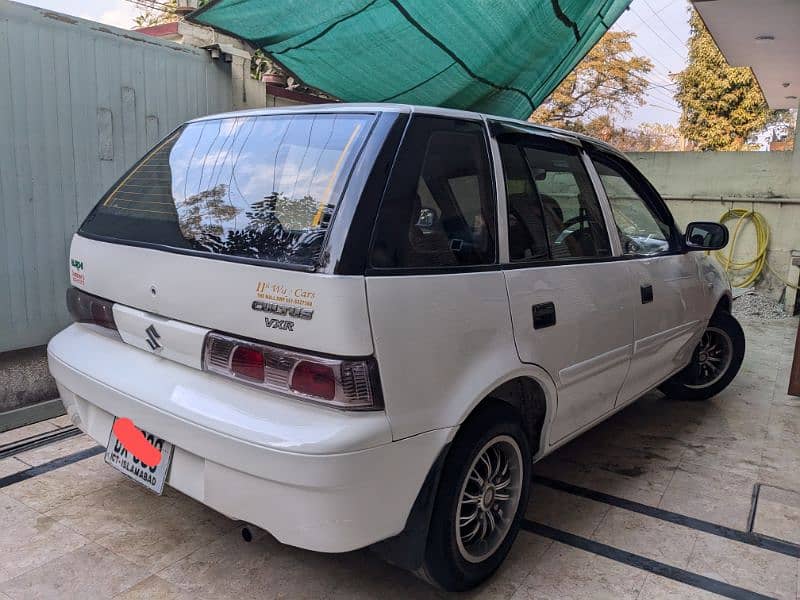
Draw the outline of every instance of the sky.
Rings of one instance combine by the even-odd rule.
[[[633,111],[632,115],[624,121],[626,126],[635,126],[643,122],[653,122],[677,124],[680,111],[673,97],[676,87],[668,75],[682,71],[686,66],[688,50],[687,43],[690,32],[688,20],[689,1],[685,0],[633,0],[627,11],[621,16],[612,29],[631,31],[636,34],[633,44],[634,52],[638,55],[645,56],[653,62],[653,69],[647,77],[652,84],[649,88],[646,105]]]
[[[614,29],[632,31],[637,34],[633,44],[635,53],[650,58],[655,67],[648,77],[652,84],[648,93],[646,106],[635,108],[630,116],[618,120],[623,126],[634,128],[644,122],[651,122],[677,124],[680,110],[672,97],[675,89],[668,74],[681,71],[686,63],[687,50],[686,43],[689,36],[688,13],[689,2],[685,0],[633,0],[629,8],[614,25]],[[25,3],[123,28],[133,27],[133,18],[139,11],[135,0],[21,0]]]

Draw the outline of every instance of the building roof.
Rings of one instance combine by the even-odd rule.
[[[695,6],[723,54],[732,66],[751,66],[771,108],[797,108],[800,94],[800,4],[797,0],[692,0]]]
[[[167,37],[176,36],[179,34],[178,29],[178,21],[146,27],[135,28],[134,31],[146,35],[157,37]]]

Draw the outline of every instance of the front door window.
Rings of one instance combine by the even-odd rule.
[[[595,158],[594,163],[606,193],[615,221],[621,244],[623,254],[630,256],[648,256],[670,251],[671,227],[655,213],[639,193],[634,188],[634,182],[608,159]]]

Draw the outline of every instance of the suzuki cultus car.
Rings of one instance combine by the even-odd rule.
[[[286,544],[322,552],[342,552],[368,547],[446,590],[468,590],[492,574],[510,551],[529,500],[529,478],[534,462],[656,387],[681,400],[709,399],[731,383],[743,360],[745,337],[731,313],[731,293],[725,277],[705,252],[725,246],[728,233],[719,223],[692,223],[681,232],[659,194],[621,153],[591,138],[488,115],[424,107],[340,104],[217,115],[190,121],[169,135],[129,171],[94,208],[72,240],[67,301],[75,322],[49,342],[50,367],[73,422],[106,448],[106,462],[159,494],[166,484],[235,519],[258,525]],[[160,455],[157,464],[147,464],[120,439],[119,419],[133,423]]]

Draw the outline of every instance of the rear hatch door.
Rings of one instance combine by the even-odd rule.
[[[71,283],[87,292],[118,302],[114,315],[125,342],[193,366],[200,366],[204,333],[214,330],[276,344],[341,356],[366,356],[373,353],[363,276],[334,276],[319,272],[325,261],[325,238],[350,175],[377,116],[369,113],[300,113],[233,116],[190,123],[171,134],[138,163],[97,205],[74,238],[71,250]]]

